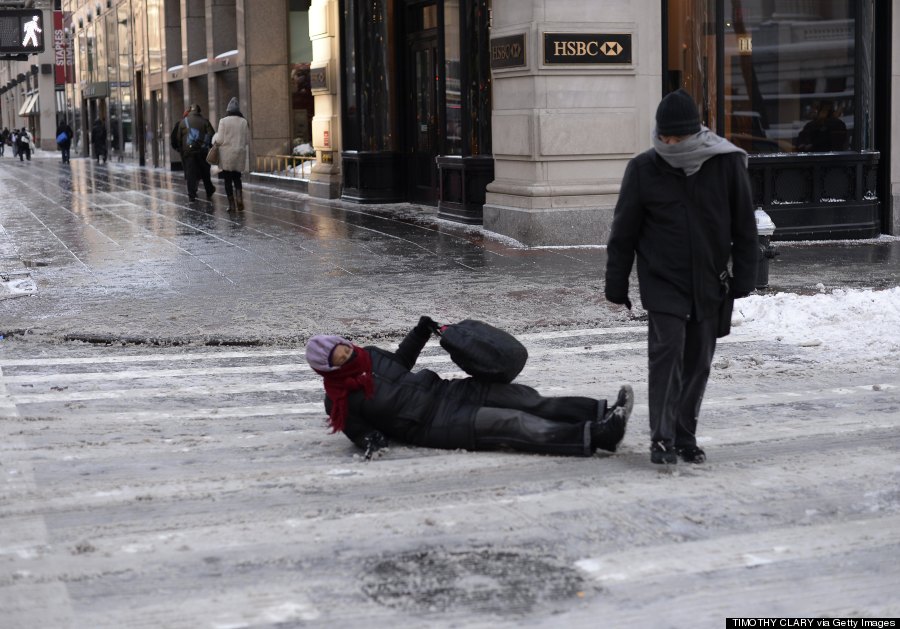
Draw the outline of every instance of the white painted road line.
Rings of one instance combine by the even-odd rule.
[[[754,567],[788,561],[797,561],[884,547],[895,547],[900,526],[900,515],[813,526],[798,526],[747,534],[724,536],[708,540],[641,548],[578,561],[576,565],[603,585],[611,586],[630,582],[662,578],[680,578],[687,574],[695,574]]]

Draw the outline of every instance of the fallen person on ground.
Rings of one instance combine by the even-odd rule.
[[[374,346],[360,347],[338,335],[315,335],[306,346],[306,358],[310,366],[323,377],[326,395],[325,406],[332,432],[342,432],[371,458],[374,453],[387,446],[388,439],[412,446],[480,451],[509,448],[517,451],[557,455],[590,456],[598,449],[614,453],[624,436],[634,397],[631,386],[623,385],[612,408],[606,400],[579,396],[544,397],[531,387],[522,384],[490,382],[471,377],[446,380],[427,368],[412,372],[422,349],[439,327],[430,317],[422,317],[393,353]]]

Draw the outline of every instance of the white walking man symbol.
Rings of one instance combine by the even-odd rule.
[[[24,27],[25,35],[22,44],[23,47],[28,45],[30,39],[32,42],[31,46],[38,47],[38,41],[37,34],[42,32],[39,26],[39,16],[35,15],[31,21],[25,23]]]

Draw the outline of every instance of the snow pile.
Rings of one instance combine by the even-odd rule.
[[[36,294],[37,290],[36,282],[29,277],[11,277],[5,276],[0,272],[0,300],[7,298]]]
[[[733,319],[734,332],[771,339],[801,346],[822,348],[821,360],[833,360],[843,362],[870,361],[883,362],[900,360],[900,286],[883,291],[838,289],[826,294],[822,286],[823,293],[808,296],[786,293],[771,295],[755,295],[736,301]]]

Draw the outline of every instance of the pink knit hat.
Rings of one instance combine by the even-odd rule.
[[[335,348],[339,345],[344,345],[352,348],[352,343],[346,339],[342,337],[334,335],[314,335],[307,343],[305,356],[308,363],[316,372],[330,372],[341,368],[332,366],[331,361],[332,354]]]

